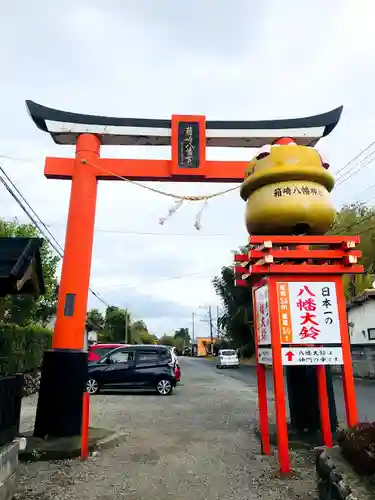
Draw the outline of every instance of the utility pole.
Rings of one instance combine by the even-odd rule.
[[[209,319],[210,334],[211,348],[211,354],[213,354],[213,332],[212,315],[212,309],[211,304],[208,309]]]
[[[126,308],[125,313],[125,344],[128,344],[128,312]]]
[[[220,330],[219,313],[219,306],[217,306],[216,314],[217,312],[216,320],[217,326],[216,324],[217,330],[217,337],[219,340],[220,334]]]
[[[194,346],[195,336],[195,314],[193,311],[192,316],[192,343]]]

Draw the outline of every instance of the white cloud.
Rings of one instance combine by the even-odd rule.
[[[42,0],[19,9],[16,2],[4,5],[0,22],[0,57],[2,61],[2,118],[0,122],[0,155],[31,159],[31,163],[9,160],[2,164],[63,245],[69,198],[69,182],[44,179],[43,172],[44,156],[73,156],[74,148],[56,146],[49,136],[36,129],[25,110],[24,99],[32,99],[45,105],[70,111],[117,116],[168,118],[174,113],[206,114],[209,119],[255,119],[302,116],[323,112],[344,103],[342,120],[334,132],[321,142],[320,149],[328,158],[334,173],[373,139],[375,108],[372,92],[375,81],[375,68],[372,56],[375,48],[375,36],[372,25],[375,7],[371,0],[313,0],[304,2],[271,0],[255,3],[247,0],[215,1],[194,0],[186,4],[172,0],[160,2],[146,0],[112,1],[105,4],[96,0],[66,1],[58,5]],[[218,302],[211,285],[212,276],[220,271],[221,266],[231,262],[231,251],[247,241],[242,219],[245,207],[237,192],[212,200],[203,213],[202,229],[198,235],[193,226],[200,204],[186,204],[162,227],[157,221],[167,213],[174,200],[126,183],[102,182],[99,189],[95,240],[91,281],[107,300],[132,309],[137,317],[144,317],[155,332],[161,334],[171,329],[191,324],[191,312],[199,310],[199,305]],[[375,181],[373,168],[369,167],[338,188],[334,196],[336,206],[360,194]],[[103,148],[103,157],[169,158],[170,149],[124,148]],[[196,184],[156,184],[160,189],[185,195],[211,193],[229,186]],[[208,150],[210,159],[250,159],[253,152],[232,150]],[[0,200],[2,217],[23,214],[4,190]],[[90,298],[90,305],[98,305],[97,299]],[[202,333],[208,327],[198,322]]]

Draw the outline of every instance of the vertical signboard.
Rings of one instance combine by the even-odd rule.
[[[171,162],[170,173],[171,177],[177,176],[189,179],[199,178],[206,175],[206,158],[205,154],[206,148],[206,124],[204,116],[194,115],[173,115],[171,122]]]
[[[192,168],[194,169],[199,168],[200,148],[200,130],[198,122],[190,122],[182,121],[178,123],[178,164],[179,168]]]
[[[269,302],[269,294],[268,285],[266,284],[255,290],[255,301],[256,323],[256,340],[258,345],[257,354],[259,363],[270,365],[272,364],[271,333]]]
[[[259,346],[264,345],[271,345],[271,330],[270,323],[269,302],[268,285],[264,285],[255,290],[256,314],[257,321],[258,343]]]

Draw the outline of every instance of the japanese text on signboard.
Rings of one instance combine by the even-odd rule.
[[[289,290],[288,283],[278,283],[277,291],[279,304],[279,320],[281,335],[281,339],[282,343],[288,343],[292,342],[292,329],[291,320],[290,305]]]
[[[282,357],[283,365],[343,365],[342,347],[319,347],[315,348],[299,347],[282,347]]]
[[[268,287],[266,284],[255,291],[256,313],[257,321],[257,325],[258,343],[263,345],[272,343],[271,342],[270,315],[269,310]]]
[[[316,295],[311,291],[307,285],[303,285],[297,296],[296,306],[300,314],[300,326],[298,335],[301,340],[309,338],[316,340],[321,332],[319,323],[317,319],[316,311],[317,307],[316,300]]]
[[[337,343],[341,342],[339,323],[335,282],[330,282],[326,283],[322,282],[289,282],[289,283],[277,283],[280,331],[282,343]]]
[[[319,188],[304,186],[298,186],[290,185],[292,186],[287,186],[283,188],[275,188],[272,196],[279,198],[285,196],[301,195],[310,196],[318,196],[323,197],[323,192]]]
[[[196,122],[180,122],[178,132],[178,140],[179,166],[183,168],[199,168],[199,124]]]

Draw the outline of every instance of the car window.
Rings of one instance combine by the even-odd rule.
[[[101,357],[103,356],[112,350],[114,349],[112,348],[94,348],[90,351],[92,351],[92,353]]]
[[[224,356],[232,356],[236,355],[236,351],[234,350],[224,350],[220,353]]]
[[[111,361],[114,363],[124,363],[132,361],[134,359],[133,352],[131,351],[117,351],[110,355]]]
[[[154,351],[147,351],[143,352],[139,352],[138,357],[138,362],[142,363],[143,362],[157,361],[159,358],[158,352]]]

